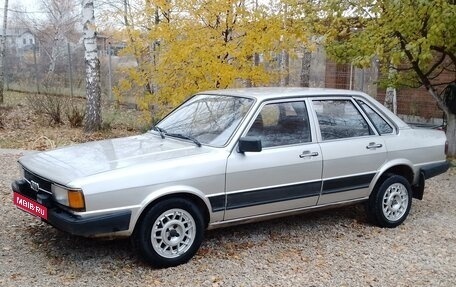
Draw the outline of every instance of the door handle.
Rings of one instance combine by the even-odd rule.
[[[299,155],[300,158],[315,157],[319,155],[319,153],[318,152],[304,151],[303,150],[302,154]]]
[[[370,142],[368,146],[365,147],[368,149],[373,149],[380,148],[384,145],[380,144],[376,144],[375,142]]]

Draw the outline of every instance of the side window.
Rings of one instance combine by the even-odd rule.
[[[311,136],[306,105],[305,102],[286,102],[284,103],[274,103],[265,105],[254,121],[247,134],[247,136],[255,136],[260,138],[264,148],[277,146],[311,142]]]
[[[354,137],[367,136],[373,134],[373,133],[366,121],[357,109],[351,100],[316,100],[312,101],[314,109],[316,112],[320,128],[321,134],[323,140],[328,140]]]
[[[361,100],[357,100],[358,103],[369,117],[377,129],[380,134],[389,134],[393,133],[393,128],[376,112],[369,106]]]

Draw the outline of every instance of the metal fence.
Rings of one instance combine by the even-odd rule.
[[[85,77],[84,54],[82,47],[74,45],[68,44],[65,48],[61,48],[56,54],[54,60],[50,60],[50,56],[35,46],[30,46],[25,49],[18,50],[13,48],[8,48],[5,58],[5,79],[6,89],[14,91],[42,94],[55,94],[81,97],[85,97]],[[108,94],[107,66],[105,63],[105,57],[100,58],[102,65],[102,85],[104,94]]]
[[[21,92],[66,95],[76,97],[85,97],[85,72],[84,53],[82,45],[69,44],[65,47],[60,49],[54,61],[50,61],[50,56],[34,47],[20,51],[10,48],[6,51],[5,71],[6,89]],[[311,53],[303,50],[287,60],[289,74],[285,84],[291,86],[321,87],[349,89],[365,91],[375,97],[377,93],[376,83],[378,72],[375,64],[370,69],[361,69],[345,64],[337,64],[327,59],[324,51],[322,47]],[[133,57],[113,55],[109,46],[104,50],[100,50],[102,96],[104,100],[113,100],[113,90],[122,75],[121,69],[127,67],[135,65]],[[135,99],[129,99],[127,94],[122,100],[131,103],[135,103]]]

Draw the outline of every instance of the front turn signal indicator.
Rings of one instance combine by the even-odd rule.
[[[68,199],[69,207],[73,209],[80,210],[84,210],[85,208],[85,204],[84,197],[82,191],[78,190],[68,190]]]

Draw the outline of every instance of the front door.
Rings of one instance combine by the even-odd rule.
[[[308,115],[306,102],[301,99],[266,103],[262,105],[258,114],[252,122],[245,135],[261,138],[263,148],[262,152],[250,152],[240,153],[235,149],[229,157],[227,163],[226,186],[226,205],[225,220],[236,219],[292,210],[316,205],[321,189],[322,159],[321,151],[315,137],[314,126],[310,124]]]

